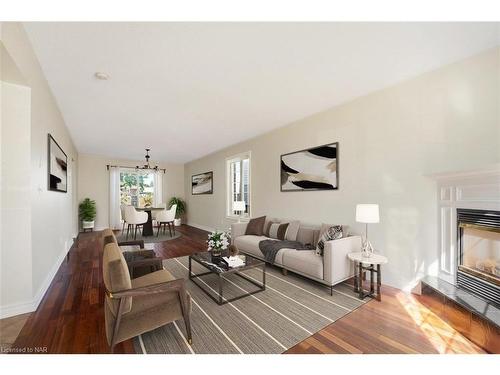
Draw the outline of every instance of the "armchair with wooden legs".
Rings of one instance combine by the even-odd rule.
[[[186,289],[184,279],[176,279],[168,271],[163,269],[132,280],[130,276],[126,262],[120,249],[116,243],[110,242],[104,247],[103,262],[103,278],[106,289],[105,310],[106,336],[112,352],[116,344],[180,319],[184,319],[188,344],[192,344],[192,339],[190,321],[191,299]]]

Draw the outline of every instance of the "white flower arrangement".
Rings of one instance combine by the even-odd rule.
[[[208,236],[207,244],[208,246],[208,251],[217,250],[225,250],[229,247],[230,243],[230,234],[226,232],[216,230],[216,231],[211,232]]]

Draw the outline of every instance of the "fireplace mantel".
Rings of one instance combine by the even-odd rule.
[[[451,181],[456,180],[468,180],[476,178],[495,177],[500,178],[500,164],[494,164],[485,167],[471,170],[451,171],[442,172],[425,175],[428,177],[437,181],[443,181],[447,180]]]
[[[500,164],[472,170],[439,173],[426,176],[435,180],[437,185],[436,197],[438,213],[438,242],[437,246],[438,252],[437,256],[439,263],[437,277],[456,285],[457,251],[457,208],[492,210],[500,211]]]

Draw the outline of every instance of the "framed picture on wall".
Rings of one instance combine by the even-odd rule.
[[[67,156],[62,149],[50,134],[48,134],[48,190],[62,192],[67,192]]]
[[[338,189],[338,142],[289,153],[281,155],[281,175],[280,187],[282,192],[297,191],[329,190],[334,190]]]
[[[213,194],[213,171],[211,171],[192,176],[192,195]]]

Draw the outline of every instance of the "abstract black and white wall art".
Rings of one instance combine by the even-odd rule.
[[[338,188],[338,142],[329,144],[308,149],[281,155],[281,192],[294,191],[327,190],[334,190]]]
[[[213,172],[211,171],[192,176],[192,195],[211,194],[213,193]]]
[[[48,134],[48,189],[54,191],[67,192],[67,156],[61,148],[50,134]]]

